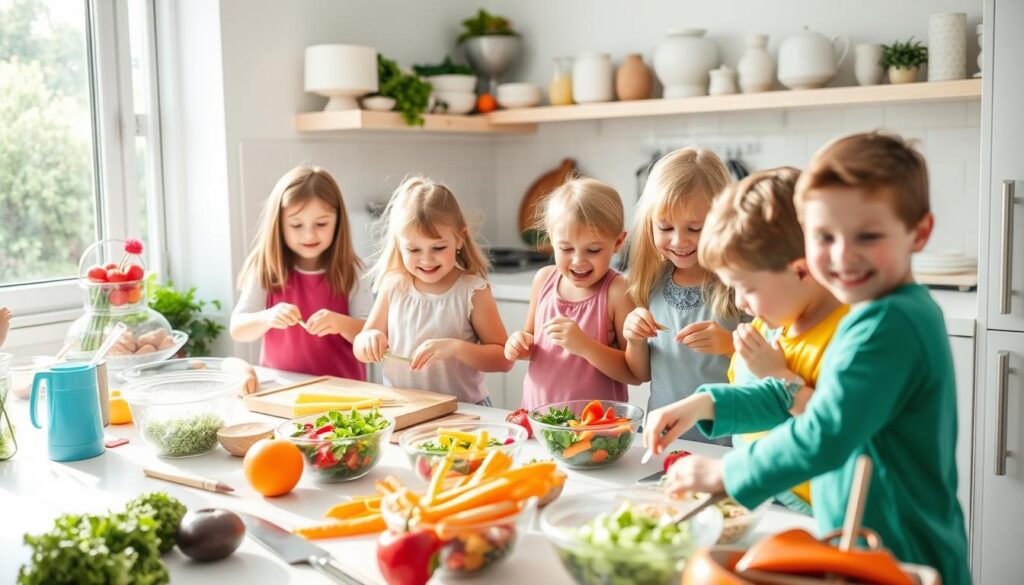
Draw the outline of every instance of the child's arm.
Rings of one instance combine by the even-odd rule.
[[[425,342],[414,352],[411,368],[415,370],[427,367],[436,361],[446,359],[456,359],[470,367],[483,372],[508,372],[514,363],[504,358],[504,346],[507,339],[507,335],[499,314],[495,300],[489,286],[477,290],[473,293],[472,310],[470,317],[471,324],[479,339],[477,343],[456,339],[432,339]]]
[[[798,375],[788,368],[784,354],[776,342],[769,343],[753,325],[741,322],[733,334],[734,346],[737,354],[746,364],[751,373],[758,378],[772,377],[787,380],[798,379]],[[805,384],[793,397],[793,405],[788,411],[795,416],[803,412],[813,392],[813,388]]]
[[[633,385],[641,383],[639,378],[633,374],[626,362],[624,350],[602,344],[588,337],[575,322],[566,317],[558,317],[545,324],[545,332],[551,339],[554,344],[584,358],[593,366],[608,377],[625,384]],[[622,276],[617,276],[610,286],[608,292],[608,302],[611,309],[615,328],[616,340],[623,339],[623,324],[625,317],[633,308],[633,303],[626,293],[625,280]]]
[[[529,360],[534,340],[534,323],[539,292],[543,284],[555,268],[551,266],[540,269],[535,275],[531,288],[530,301],[526,321],[522,330],[513,332],[505,343],[504,352],[505,358],[510,361],[523,360]]]
[[[384,354],[389,350],[389,344],[387,336],[388,326],[388,314],[391,284],[384,282],[361,332],[356,335],[353,341],[353,351],[356,358],[365,363],[377,363],[384,359]]]
[[[269,308],[264,308],[267,301],[267,292],[256,281],[251,281],[243,287],[239,300],[234,309],[230,320],[229,329],[231,336],[235,341],[244,342],[251,342],[259,339],[271,329],[284,329],[296,325],[302,317],[298,308],[294,305],[286,303],[279,303]]]
[[[623,336],[626,341],[625,358],[630,371],[642,382],[650,381],[651,377],[650,366],[650,352],[647,339],[654,337],[658,334],[657,324],[648,309],[641,307],[637,307],[628,314],[623,325]]]

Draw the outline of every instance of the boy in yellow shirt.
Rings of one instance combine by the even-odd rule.
[[[729,383],[744,384],[768,377],[783,379],[800,379],[806,382],[787,409],[793,416],[802,412],[817,381],[822,357],[840,322],[850,310],[811,277],[805,257],[804,236],[797,217],[793,197],[799,171],[790,167],[759,172],[731,186],[717,197],[705,222],[704,231],[708,236],[700,241],[699,260],[704,267],[715,272],[724,283],[735,290],[737,306],[755,318],[751,324],[741,324],[734,333],[735,352],[728,372]],[[811,494],[809,482],[804,482],[774,497],[791,509],[810,515]],[[743,445],[763,436],[766,432],[734,435],[733,445]]]

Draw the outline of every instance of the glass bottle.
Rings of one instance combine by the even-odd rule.
[[[555,58],[555,64],[553,76],[549,86],[549,101],[551,105],[569,105],[573,104],[572,86],[572,71],[573,65],[572,58],[568,57]]]

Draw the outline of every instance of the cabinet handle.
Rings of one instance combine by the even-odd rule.
[[[1011,314],[1012,280],[1011,276],[1012,264],[1013,220],[1014,211],[1013,207],[1016,201],[1015,194],[1015,180],[1003,180],[1002,185],[1002,230],[1001,234],[1002,260],[1000,271],[999,314]]]
[[[1002,476],[1006,475],[1007,445],[1006,439],[1007,431],[1007,406],[1009,379],[1009,351],[998,351],[997,356],[997,396],[996,447],[995,476]]]

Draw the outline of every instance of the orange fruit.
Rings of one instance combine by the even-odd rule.
[[[497,109],[497,105],[495,97],[488,93],[480,95],[477,100],[476,106],[479,113],[488,113]]]
[[[276,439],[262,439],[254,444],[245,455],[243,465],[245,476],[252,487],[262,495],[270,497],[283,495],[291,491],[299,481],[303,470],[303,455],[296,445],[286,440]]]
[[[120,390],[114,389],[109,392],[109,422],[114,425],[129,424],[133,422],[130,409],[126,401],[121,395]]]

